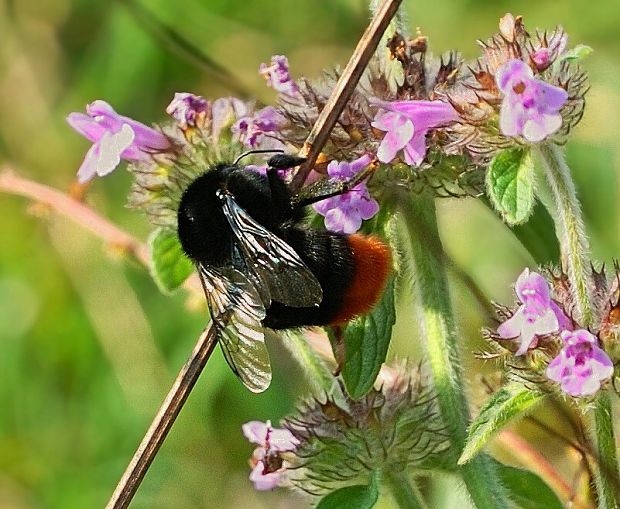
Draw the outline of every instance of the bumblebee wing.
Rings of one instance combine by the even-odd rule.
[[[249,272],[261,283],[260,290],[268,291],[268,295],[264,295],[263,302],[270,304],[271,299],[291,307],[308,307],[320,304],[322,300],[322,288],[315,277],[292,247],[258,223],[240,206],[236,202],[231,194],[224,194],[223,199],[223,210],[245,258],[245,264]]]
[[[233,371],[250,391],[257,393],[267,389],[271,381],[271,369],[269,356],[265,343],[261,322],[265,315],[265,309],[260,296],[254,285],[238,270],[231,268],[216,268],[199,265],[199,272],[205,292],[211,315],[225,359]]]

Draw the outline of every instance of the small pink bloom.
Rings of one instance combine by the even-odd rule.
[[[213,143],[217,143],[220,135],[223,130],[228,129],[239,119],[248,115],[248,108],[246,103],[237,98],[229,97],[219,98],[213,101],[211,109],[212,122],[211,131],[212,131]]]
[[[282,142],[275,138],[274,134],[282,127],[285,122],[284,118],[275,108],[268,106],[256,112],[252,115],[245,116],[239,119],[232,127],[232,131],[239,139],[239,140],[250,148],[279,149],[283,147]]]
[[[561,335],[564,342],[564,345],[559,355],[550,362],[546,372],[548,378],[560,384],[563,391],[572,396],[581,397],[593,395],[600,389],[601,382],[611,377],[614,371],[613,364],[606,352],[598,346],[597,338],[586,330],[580,329],[573,331],[563,331]]]
[[[459,117],[451,104],[440,101],[396,101],[390,102],[375,100],[370,101],[380,108],[371,125],[376,128],[386,133],[379,146],[376,157],[383,163],[389,163],[394,159],[399,151],[403,151],[405,162],[410,165],[420,165],[426,154],[426,136],[430,129],[455,121]]]
[[[551,35],[544,45],[542,43],[536,46],[530,56],[538,71],[542,71],[546,69],[565,51],[568,41],[568,36],[560,28]]]
[[[562,124],[562,117],[559,112],[568,99],[568,94],[563,88],[551,85],[534,77],[532,69],[524,62],[518,59],[512,59],[497,70],[496,81],[499,88],[504,95],[500,110],[500,131],[507,136],[521,136],[531,143],[539,142],[559,130]]]
[[[280,485],[286,477],[287,466],[280,453],[288,451],[294,451],[299,442],[289,430],[272,427],[270,422],[250,421],[242,426],[243,433],[250,442],[258,445],[252,456],[251,463],[253,467],[249,478],[257,490],[270,490]]]
[[[379,206],[376,200],[370,196],[365,182],[362,182],[346,193],[326,199],[313,205],[314,210],[324,217],[325,227],[330,231],[349,234],[356,232],[361,227],[362,221],[372,218],[379,210]],[[345,162],[332,161],[328,164],[327,171],[330,177],[340,180],[348,180],[354,176],[369,165],[372,159],[369,155],[365,155],[352,162]]]
[[[176,93],[173,99],[166,109],[166,112],[177,121],[178,125],[183,129],[189,127],[194,127],[204,119],[209,109],[209,102],[202,97],[188,93]]]
[[[502,323],[497,330],[500,337],[504,339],[515,338],[520,338],[520,346],[515,355],[523,355],[535,341],[537,336],[549,334],[565,329],[571,328],[570,320],[551,298],[549,286],[546,280],[539,273],[531,272],[526,267],[517,280],[515,290],[522,304],[511,318]]]
[[[269,65],[262,63],[259,68],[259,73],[263,75],[267,80],[267,84],[279,93],[292,97],[296,97],[299,93],[299,89],[296,83],[291,77],[289,73],[289,66],[287,57],[282,55],[275,55],[271,57],[271,65]]]
[[[78,173],[78,180],[83,183],[97,175],[104,176],[112,172],[118,165],[121,159],[130,160],[136,160],[147,159],[151,153],[168,149],[170,145],[169,139],[160,132],[130,118],[119,115],[106,101],[98,100],[89,104],[86,108],[87,114],[75,112],[71,113],[67,116],[67,121],[71,127],[91,141],[93,145],[88,151]]]

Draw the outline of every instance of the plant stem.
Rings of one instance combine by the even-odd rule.
[[[619,478],[618,473],[618,463],[613,425],[612,407],[609,392],[601,391],[596,400],[593,412],[591,430],[598,452],[598,465],[594,465],[593,471],[597,490],[599,509],[620,509],[620,495],[618,491]]]
[[[575,187],[561,148],[555,145],[541,145],[537,150],[544,165],[546,176],[552,193],[555,206],[555,210],[550,212],[555,220],[556,234],[560,242],[562,268],[567,272],[575,301],[577,316],[575,317],[582,326],[587,328],[592,324],[593,316],[589,279],[589,244]]]
[[[306,337],[297,331],[290,331],[285,341],[282,342],[289,351],[297,363],[305,371],[307,381],[312,387],[314,393],[331,392],[336,381],[334,376],[318,352],[312,346]]]
[[[390,471],[384,473],[383,479],[385,483],[389,488],[392,495],[397,504],[400,509],[429,509],[423,498],[418,487],[413,480],[411,481],[406,471]]]
[[[556,234],[560,241],[562,257],[562,268],[568,275],[577,315],[576,319],[584,329],[593,326],[593,306],[591,296],[589,248],[589,242],[585,231],[583,218],[574,183],[561,148],[552,144],[540,146],[537,150],[544,167],[546,176],[553,196],[555,210],[551,212],[556,224]],[[611,401],[608,393],[601,391],[596,399],[592,417],[591,436],[598,449],[598,463],[593,470],[597,492],[599,509],[620,509],[620,500],[616,488],[618,481],[618,464],[612,417]]]
[[[438,230],[433,196],[429,192],[413,196],[403,196],[399,203],[408,231],[415,270],[415,288],[422,332],[426,340],[427,352],[442,414],[450,433],[455,457],[459,456],[464,447],[470,416],[464,392],[464,383],[460,365],[455,323],[452,311],[442,245]],[[499,509],[509,507],[507,494],[487,456],[481,454],[462,467],[463,478],[473,501],[479,509]]]

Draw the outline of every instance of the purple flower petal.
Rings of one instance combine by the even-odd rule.
[[[551,361],[546,370],[546,374],[549,379],[561,384],[562,390],[573,397],[583,397],[593,395],[600,389],[601,383],[611,377],[614,371],[613,363],[605,351],[597,345],[597,338],[587,330],[581,329],[573,331],[562,331],[564,346],[558,355]]]
[[[349,192],[323,200],[313,205],[314,210],[325,217],[324,222],[327,229],[331,231],[350,234],[361,228],[362,220],[371,218],[379,211],[379,204],[369,195],[366,185],[362,182]],[[346,180],[354,176],[366,167],[372,160],[370,155],[366,154],[351,162],[330,161],[327,170],[330,177],[335,179]]]
[[[170,145],[168,138],[158,131],[127,117],[121,116],[105,101],[98,100],[89,104],[86,108],[88,115],[77,113],[68,114],[67,121],[70,126],[95,144],[89,149],[83,162],[78,172],[78,180],[83,183],[96,175],[102,176],[107,175],[117,167],[121,159],[136,160],[148,157],[151,152],[168,149]]]
[[[551,301],[550,306],[555,315],[558,322],[558,329],[561,331],[567,330],[569,331],[573,329],[572,321],[566,315],[562,309],[553,301]]]
[[[92,142],[98,141],[107,129],[102,125],[98,123],[91,117],[83,113],[73,112],[68,115],[66,119],[68,123],[72,128]]]
[[[512,59],[497,70],[496,77],[497,84],[500,90],[506,94],[510,92],[510,88],[514,85],[515,81],[533,77],[533,71],[526,63],[518,59]]]
[[[419,166],[423,161],[427,151],[426,142],[426,131],[423,132],[414,134],[414,136],[404,148],[403,152],[406,163],[413,166]]]
[[[524,314],[524,306],[520,306],[514,314],[514,315],[505,321],[497,328],[497,332],[500,337],[504,339],[511,339],[519,337],[524,326],[525,317]]]
[[[131,127],[125,124],[118,133],[105,132],[99,141],[95,143],[87,153],[85,158],[81,166],[78,171],[78,182],[83,183],[96,175],[104,176],[112,172],[118,165],[121,159],[121,155],[133,142],[135,136]]]
[[[549,115],[547,114],[542,114],[537,117],[526,121],[521,133],[526,140],[533,143],[539,142],[545,139],[550,134],[559,130],[562,124],[562,118],[560,114]]]
[[[268,432],[271,427],[270,422],[264,423],[260,421],[250,421],[242,425],[242,430],[245,437],[251,442],[259,445],[264,446],[266,443]]]
[[[511,317],[500,325],[497,330],[498,334],[502,339],[519,338],[521,344],[515,355],[522,355],[533,345],[537,337],[560,331],[560,324],[571,324],[568,319],[557,305],[551,300],[549,284],[541,275],[535,272],[531,272],[526,267],[519,276],[515,285],[515,290],[522,304]]]
[[[496,74],[496,83],[504,95],[500,109],[500,131],[507,136],[521,136],[531,143],[538,143],[559,130],[562,124],[562,118],[559,112],[568,99],[568,94],[563,88],[551,85],[535,77],[529,65],[518,59],[513,59],[499,68]]]
[[[549,285],[543,276],[535,272],[530,272],[529,268],[525,268],[518,278],[515,286],[515,290],[522,303],[534,300],[538,302],[540,306],[547,307],[550,301],[550,296]]]
[[[297,85],[290,75],[289,70],[289,66],[287,57],[282,55],[275,55],[271,57],[271,65],[261,64],[259,68],[259,73],[265,76],[268,85],[278,92],[295,98],[299,93],[299,89]]]
[[[334,232],[339,233],[351,234],[356,232],[361,227],[362,221],[360,216],[352,211],[341,208],[334,208],[326,212],[324,222],[327,229]]]
[[[260,460],[255,466],[250,474],[249,478],[253,483],[256,490],[263,491],[270,490],[276,488],[281,481],[282,475],[279,471],[273,472],[265,472],[265,464]]]
[[[181,128],[184,129],[190,126],[194,127],[201,119],[205,117],[209,109],[209,104],[207,100],[200,96],[189,93],[180,93],[176,92],[173,99],[167,107],[166,112],[175,119]]]
[[[295,438],[289,430],[285,429],[276,428],[272,428],[269,437],[269,448],[274,451],[294,451],[299,444],[299,440]]]
[[[380,108],[371,125],[380,130],[387,132],[380,144],[377,153],[377,157],[381,162],[388,163],[392,161],[400,150],[404,150],[404,158],[407,164],[414,165],[421,164],[426,154],[426,135],[430,129],[458,120],[458,115],[450,104],[440,101],[397,101],[389,102],[373,99],[369,101]]]
[[[412,122],[403,116],[398,116],[395,120],[392,126],[392,130],[388,131],[381,142],[377,152],[377,158],[384,163],[388,163],[395,159],[397,152],[403,148],[410,141],[414,134],[414,126]]]

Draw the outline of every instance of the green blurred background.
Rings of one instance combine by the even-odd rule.
[[[204,312],[192,311],[183,292],[171,297],[161,295],[146,272],[65,219],[43,214],[15,196],[0,195],[0,508],[102,508],[205,321]],[[0,165],[47,184],[67,190],[89,144],[65,125],[66,114],[99,97],[108,101],[121,113],[149,123],[164,119],[164,109],[175,91],[190,91],[214,99],[239,88],[267,103],[275,97],[255,71],[274,54],[288,54],[293,75],[318,76],[323,67],[345,64],[368,20],[364,0],[175,0],[144,0],[141,4],[229,72],[234,82],[219,78],[148,32],[144,19],[133,15],[122,2],[86,0],[0,0]],[[609,262],[620,253],[619,219],[620,169],[620,39],[617,32],[620,16],[617,0],[575,1],[541,0],[530,1],[452,0],[421,2],[404,0],[412,28],[421,27],[436,54],[457,46],[468,59],[477,56],[475,40],[496,31],[498,18],[508,11],[524,15],[527,28],[565,26],[572,44],[585,43],[596,49],[584,64],[592,77],[586,113],[568,148],[569,163],[575,172],[596,259]],[[286,492],[257,493],[247,479],[251,447],[240,434],[241,423],[253,419],[278,419],[293,409],[296,396],[304,391],[304,381],[283,348],[272,345],[275,379],[269,391],[257,396],[245,391],[226,367],[219,352],[213,357],[135,499],[134,508],[297,508],[305,504]],[[512,300],[510,285],[532,258],[491,211],[470,198],[440,202],[441,226],[446,248],[460,266],[472,276],[489,298],[508,303]],[[94,208],[143,239],[149,230],[144,217],[123,207],[131,178],[122,170],[93,184],[87,199]],[[483,315],[465,288],[455,281],[454,297],[466,351],[478,348]],[[401,309],[391,353],[419,358],[418,339],[406,298]],[[570,464],[553,440],[529,430],[530,439],[569,473]],[[485,369],[470,356],[465,363],[474,383]],[[471,391],[478,399],[485,396],[477,384]]]

